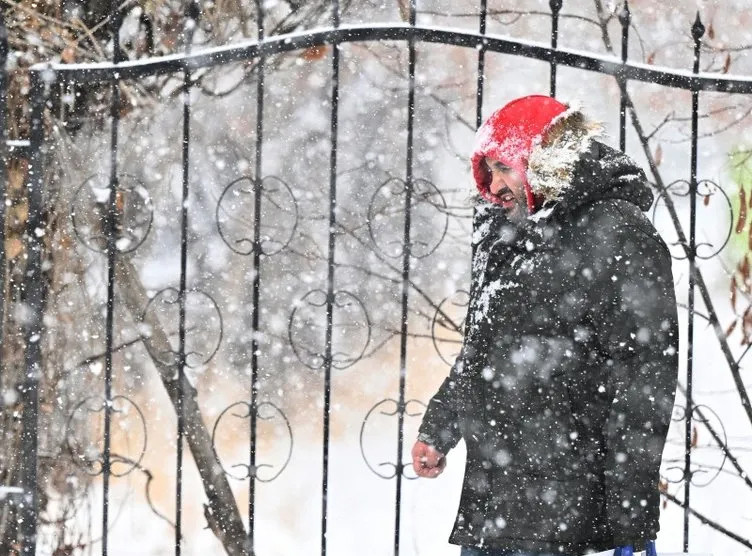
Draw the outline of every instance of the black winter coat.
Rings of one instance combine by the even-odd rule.
[[[625,155],[596,141],[590,150],[576,163],[573,182],[557,203],[549,203],[521,226],[512,225],[500,207],[481,200],[476,208],[473,225],[472,283],[463,346],[448,376],[427,407],[418,435],[445,454],[463,437],[467,447],[467,461],[458,514],[449,541],[457,545],[579,554],[631,544],[637,552],[659,531],[659,468],[674,402],[678,370],[678,324],[670,255],[666,245],[644,213],[654,201],[643,171]]]

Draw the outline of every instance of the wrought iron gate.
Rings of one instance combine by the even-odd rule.
[[[308,292],[325,311],[325,347],[309,365],[324,372],[322,452],[320,554],[327,554],[329,459],[332,370],[339,366],[331,345],[335,315],[348,293],[335,290],[337,203],[337,169],[340,45],[347,42],[392,41],[403,43],[408,53],[408,89],[404,178],[400,178],[404,202],[404,225],[399,253],[401,273],[401,314],[398,397],[377,402],[374,409],[393,402],[399,425],[392,473],[381,476],[396,483],[393,536],[395,556],[400,550],[401,505],[405,454],[404,419],[412,400],[406,400],[410,263],[415,245],[410,215],[419,181],[413,173],[414,114],[416,101],[416,44],[423,42],[477,49],[477,79],[476,128],[482,123],[485,57],[488,52],[524,57],[550,63],[550,94],[555,96],[558,65],[612,76],[620,87],[620,148],[625,149],[628,115],[647,157],[656,190],[671,217],[690,272],[688,303],[686,405],[682,408],[685,427],[684,500],[670,499],[684,507],[684,547],[687,551],[692,477],[690,444],[693,419],[708,428],[729,462],[750,487],[752,482],[692,398],[695,291],[701,296],[737,389],[743,410],[752,423],[752,406],[738,371],[741,357],[735,359],[719,321],[705,279],[697,266],[696,199],[704,196],[697,170],[698,99],[701,92],[710,91],[752,95],[752,79],[701,73],[699,63],[704,26],[698,17],[691,28],[695,46],[692,72],[671,71],[628,61],[630,14],[626,1],[619,18],[622,28],[621,59],[558,48],[558,20],[563,0],[551,0],[551,45],[545,45],[486,34],[487,1],[480,1],[478,32],[417,25],[415,0],[409,2],[409,16],[407,24],[341,25],[339,2],[332,0],[330,27],[277,36],[265,36],[262,2],[257,0],[258,40],[175,55],[124,62],[116,39],[112,63],[95,64],[42,64],[31,69],[31,132],[28,149],[19,144],[10,154],[3,136],[2,156],[28,156],[30,166],[28,186],[27,261],[23,300],[29,311],[25,329],[26,373],[20,392],[23,397],[23,484],[7,489],[5,501],[22,507],[24,554],[35,554],[38,516],[37,475],[37,428],[44,312],[43,241],[45,226],[44,178],[46,146],[50,145],[44,126],[46,92],[54,85],[83,87],[90,83],[109,83],[111,88],[111,144],[107,196],[101,200],[101,238],[78,237],[105,257],[107,290],[103,403],[87,410],[104,416],[104,434],[99,473],[102,478],[102,554],[108,554],[108,493],[111,479],[115,476],[110,444],[110,427],[113,408],[129,401],[113,393],[115,287],[122,254],[138,248],[138,238],[124,248],[117,218],[121,193],[129,188],[128,178],[119,171],[119,83],[167,74],[183,74],[182,201],[180,208],[180,286],[144,301],[144,315],[156,298],[177,308],[178,350],[165,355],[155,339],[149,349],[163,359],[162,378],[177,413],[177,445],[174,553],[180,555],[183,532],[183,446],[187,443],[198,461],[204,484],[212,484],[207,513],[216,522],[211,527],[233,538],[227,544],[236,554],[254,552],[254,504],[259,467],[256,457],[256,425],[263,406],[285,418],[280,408],[259,401],[258,333],[262,326],[258,300],[264,284],[259,271],[265,257],[275,254],[261,235],[263,188],[287,186],[263,174],[265,81],[264,60],[271,55],[331,44],[330,146],[327,275],[325,288]],[[229,195],[245,184],[253,197],[253,239],[230,245],[237,252],[252,257],[252,341],[247,401],[238,403],[250,420],[250,449],[244,478],[248,480],[248,521],[244,524],[237,513],[228,516],[219,499],[230,494],[224,468],[213,464],[212,433],[191,418],[196,392],[184,374],[192,353],[187,347],[186,310],[199,294],[189,287],[186,268],[191,189],[191,75],[199,69],[250,60],[257,61],[255,166],[251,178],[229,184],[224,192]],[[691,91],[691,163],[685,183],[689,200],[689,230],[683,230],[672,196],[676,183],[664,184],[626,85],[632,80]],[[191,3],[185,16],[186,45],[201,11],[198,3]],[[695,512],[698,519],[750,547],[749,541]],[[0,73],[0,103],[5,104],[5,73]],[[121,21],[111,18],[111,33],[118,36]],[[0,65],[5,66],[7,43],[0,50]]]

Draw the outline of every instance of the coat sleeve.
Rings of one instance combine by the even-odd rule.
[[[417,440],[421,441],[433,446],[436,450],[443,454],[447,454],[458,443],[462,436],[460,431],[458,414],[456,408],[456,398],[455,389],[459,386],[458,367],[462,365],[462,350],[450,371],[449,375],[443,382],[429,402],[419,429]]]
[[[606,513],[617,546],[632,545],[636,551],[644,549],[646,540],[656,538],[660,511],[659,470],[676,394],[678,367],[678,329],[676,301],[671,268],[671,257],[665,244],[649,221],[634,205],[622,206],[617,202],[595,219],[588,231],[591,238],[597,238],[588,259],[592,264],[589,317],[607,368],[606,399],[611,401],[603,429],[605,454]]]
[[[479,284],[479,273],[476,267],[482,266],[480,261],[487,252],[483,252],[484,247],[478,245],[493,237],[493,231],[497,229],[499,212],[490,204],[478,196],[473,214],[472,266],[470,296],[464,327],[466,335],[460,352],[451,368],[449,375],[431,399],[424,414],[417,439],[435,447],[441,454],[447,454],[462,438],[457,407],[460,402],[459,390],[464,361],[468,351],[469,315]]]

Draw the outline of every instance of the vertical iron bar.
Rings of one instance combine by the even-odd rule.
[[[485,75],[485,63],[486,43],[484,39],[478,52],[478,63],[476,93],[476,131],[482,124],[482,119],[483,99]],[[480,7],[479,32],[482,36],[486,34],[487,10],[487,0],[481,0]],[[477,215],[477,205],[473,205],[473,216],[472,221],[475,222]],[[471,242],[471,262],[475,255],[475,244]]]
[[[7,30],[4,20],[4,14],[0,10],[0,412],[4,407],[4,397],[3,383],[5,371],[3,350],[4,340],[5,306],[5,279],[6,273],[5,240],[6,205],[7,193],[7,166],[9,162],[8,156],[7,111],[7,71],[6,66],[8,51]]]
[[[183,66],[182,100],[183,106],[182,167],[180,270],[178,299],[179,307],[178,340],[178,374],[177,419],[176,485],[175,498],[176,506],[175,555],[180,556],[182,548],[182,504],[183,448],[185,433],[185,424],[184,389],[186,358],[186,288],[188,233],[190,162],[190,112],[191,70],[186,61]],[[190,55],[193,33],[199,17],[199,8],[194,0],[190,0],[187,7],[183,33],[186,56]]]
[[[621,42],[621,52],[622,70],[619,75],[620,93],[620,149],[623,153],[626,149],[626,113],[627,109],[626,100],[626,80],[623,72],[628,56],[628,49],[629,27],[631,19],[631,14],[629,9],[628,0],[624,0],[624,3],[618,17],[622,27]]]
[[[325,373],[324,382],[323,439],[322,507],[322,519],[321,544],[322,556],[326,554],[327,542],[328,492],[330,419],[331,387],[332,347],[335,260],[336,190],[338,123],[339,69],[339,43],[335,41],[332,44],[332,77],[330,131],[331,135],[330,168],[330,194],[328,240],[327,286],[326,305],[326,328],[324,366]],[[332,0],[332,26],[337,29],[340,25],[339,0]]]
[[[414,35],[410,34],[408,45],[408,102],[405,194],[405,215],[403,237],[400,349],[400,366],[398,410],[398,447],[396,463],[396,499],[394,549],[395,556],[399,556],[400,521],[401,517],[401,499],[403,468],[404,422],[405,404],[405,390],[407,370],[407,359],[409,274],[411,255],[411,210],[413,187],[413,135],[415,104],[415,78],[416,52]],[[416,0],[410,0],[409,13],[409,23],[413,28],[416,23]]]
[[[549,0],[549,4],[552,14],[551,47],[552,51],[556,51],[558,44],[558,28],[559,14],[564,0]],[[555,98],[556,92],[556,82],[557,64],[555,58],[552,56],[550,63],[550,96]]]
[[[248,543],[250,554],[254,553],[255,498],[256,464],[256,449],[258,389],[258,340],[259,318],[261,239],[260,224],[261,217],[262,171],[263,121],[264,97],[264,68],[265,56],[260,51],[257,66],[256,115],[256,130],[254,190],[254,214],[252,312],[251,388],[250,411],[250,430],[249,493],[248,512],[249,516],[248,537]],[[257,32],[257,38],[260,43],[265,37],[264,14],[261,0],[256,0]]]
[[[685,415],[685,439],[684,496],[683,551],[688,552],[689,519],[691,474],[690,476],[693,401],[692,392],[694,312],[694,297],[695,283],[694,276],[696,241],[695,243],[696,218],[697,166],[698,119],[699,91],[695,86],[692,91],[690,185],[690,227],[689,234],[690,243],[688,257],[688,262],[690,266],[688,300],[688,329],[687,352],[687,384],[686,391],[687,407]],[[705,30],[698,11],[691,29],[694,45],[693,73],[697,74],[699,70],[701,39]]]
[[[110,107],[111,129],[109,192],[104,225],[106,241],[107,275],[107,289],[105,333],[105,358],[103,468],[102,556],[106,556],[108,551],[109,491],[111,471],[111,435],[112,385],[114,307],[114,290],[116,257],[115,218],[117,208],[118,170],[118,142],[120,97],[118,72],[111,78],[111,98]],[[123,60],[119,42],[120,18],[117,0],[110,0],[110,28],[113,45],[113,60],[116,65]]]
[[[482,116],[483,98],[485,62],[486,44],[484,40],[478,51],[478,64],[477,77],[476,100],[476,130],[482,125]],[[481,0],[480,9],[479,33],[484,36],[486,32],[487,8],[487,0]]]
[[[21,449],[22,447],[20,475],[24,492],[20,532],[23,554],[32,556],[36,554],[37,524],[37,472],[38,386],[42,368],[41,353],[42,316],[43,308],[42,258],[43,242],[43,169],[44,113],[46,89],[40,72],[30,71],[31,112],[29,180],[27,185],[28,211],[25,235],[26,252],[27,258],[22,290],[22,302],[28,309],[28,316],[24,323],[25,355],[25,375],[20,389],[23,401]]]

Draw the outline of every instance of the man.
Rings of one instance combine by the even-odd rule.
[[[602,129],[582,113],[549,97],[536,95],[517,99],[494,113],[478,131],[471,161],[479,197],[473,224],[472,278],[463,345],[449,375],[429,403],[412,452],[414,469],[420,477],[436,477],[445,469],[447,452],[463,437],[467,447],[467,459],[459,509],[449,542],[463,546],[462,556],[567,554],[573,556],[631,546],[635,552],[652,548],[659,528],[659,468],[674,402],[678,370],[678,330],[670,252],[644,213],[654,201],[643,171],[625,155],[595,140]]]

